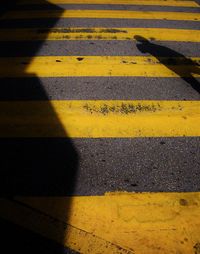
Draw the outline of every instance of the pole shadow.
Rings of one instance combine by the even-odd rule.
[[[61,137],[27,137],[22,136],[11,138],[2,136],[0,127],[0,194],[2,199],[14,202],[20,206],[24,206],[18,202],[15,197],[51,197],[72,196],[74,192],[79,160],[79,156],[77,151],[58,118],[52,106],[48,95],[45,90],[40,79],[33,72],[32,77],[22,77],[14,78],[8,77],[4,78],[0,77],[1,86],[0,99],[0,119],[7,114],[8,118],[12,115],[10,112],[5,112],[1,102],[7,101],[11,104],[18,101],[24,102],[24,107],[27,100],[38,101],[43,101],[47,102],[45,108],[47,114],[56,126],[56,132],[59,132]],[[57,254],[72,252],[59,244],[40,235],[22,227],[8,220],[0,218],[2,242],[1,249],[6,253],[59,253]],[[21,72],[25,74],[30,63],[45,40],[41,41],[33,42],[0,42],[1,52],[0,57],[7,57],[26,56],[30,57],[30,62],[21,64]],[[63,11],[61,8],[49,3],[45,0],[44,1],[47,10],[53,8],[57,10],[60,15],[56,18],[45,21],[48,28],[53,27]],[[65,216],[68,218],[70,214],[70,202],[64,204],[55,202],[54,205],[61,210],[66,209]],[[13,9],[16,1],[11,4],[7,5],[2,10],[1,14]],[[41,124],[39,127],[41,133],[45,133],[50,126]],[[29,131],[29,127],[25,117],[23,128],[27,134]],[[9,23],[9,27],[18,28],[14,20]],[[21,24],[29,22],[35,22],[31,20],[22,20]],[[38,112],[44,110],[44,108],[36,107]],[[63,236],[60,236],[63,240],[67,238],[63,231]],[[37,116],[37,111],[29,113]],[[13,130],[18,127],[13,124]],[[13,217],[16,215],[13,210]],[[26,55],[23,54],[25,48]],[[12,70],[13,65],[9,66]],[[40,223],[38,220],[34,223]],[[12,55],[10,50],[12,47]],[[48,231],[48,227],[44,230]]]
[[[198,62],[193,61],[182,54],[179,53],[165,46],[158,45],[149,41],[149,40],[141,36],[137,35],[133,37],[137,42],[136,47],[137,45],[138,50],[142,52],[143,53],[148,53],[153,56],[162,64],[175,73],[186,82],[196,91],[200,94],[200,84],[197,79],[194,78],[192,74],[199,74],[200,76],[200,68],[197,66],[200,66]]]

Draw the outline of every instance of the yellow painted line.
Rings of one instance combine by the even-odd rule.
[[[185,254],[192,253],[196,253],[200,246],[200,192],[195,193],[111,193],[104,196],[56,197],[26,197],[16,198],[18,204],[11,201],[1,200],[0,217],[10,221],[58,242],[74,250],[84,254],[95,253],[111,253],[115,254],[122,253],[158,254],[179,253]]]
[[[17,203],[17,202],[4,199],[0,199],[1,210],[0,211],[0,218],[2,218],[12,222],[25,228],[57,242],[62,245],[71,249],[75,250],[79,253],[88,254],[90,253],[95,254],[103,253],[124,254],[133,254],[127,248],[123,248],[114,243],[113,243],[95,235],[90,232],[85,231],[69,224],[65,221],[53,217],[47,214],[41,213],[40,210],[36,210],[30,209],[33,207],[25,207],[23,203]],[[68,214],[69,210],[67,208],[64,215]],[[63,202],[68,202],[69,198]]]
[[[200,21],[200,13],[173,12],[145,11],[135,11],[113,10],[62,10],[56,11],[58,10],[34,11],[29,11],[14,11],[8,12],[4,15],[3,15],[1,19],[32,19],[55,18],[103,18],[110,19],[108,18],[121,19],[145,19],[166,20],[177,20],[196,21]]]
[[[14,29],[0,29],[0,41],[12,41],[45,40],[134,40],[134,36],[139,35],[151,40],[151,39],[161,41],[179,41],[196,42],[200,42],[200,31],[198,30],[175,29],[155,28],[93,28],[75,28],[52,28],[48,29],[44,28]]]
[[[58,101],[4,101],[0,102],[0,137],[60,137],[83,138],[97,138],[120,137],[124,138],[129,137],[168,137],[191,136],[200,136],[200,101],[120,101],[118,100],[114,101],[104,100],[96,101],[82,100],[78,101],[68,100]]]
[[[200,67],[198,63],[200,62],[200,57],[194,57],[186,59],[182,58],[165,57],[157,59],[155,57],[133,56],[38,56],[33,58],[29,57],[7,57],[0,58],[0,77],[32,77],[36,76],[41,77],[53,77],[84,76],[125,76],[164,77],[190,77],[191,73],[196,77],[200,77]]]
[[[34,0],[26,1],[28,0],[23,0],[18,3],[20,4],[66,4],[99,4],[126,5],[153,5],[166,6],[193,7],[199,7],[198,3],[194,1],[172,0],[75,0],[77,1],[71,0],[50,0],[46,1],[40,0]]]

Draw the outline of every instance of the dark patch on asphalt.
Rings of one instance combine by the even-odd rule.
[[[94,113],[99,113],[105,115],[111,113],[118,113],[127,115],[130,114],[134,114],[140,112],[152,112],[161,111],[161,107],[159,104],[155,105],[154,104],[150,105],[141,105],[139,102],[137,105],[121,103],[121,105],[115,106],[110,106],[106,104],[104,104],[99,107],[94,105],[95,106],[91,106],[86,103],[83,107],[87,112],[88,110],[91,114]]]
[[[132,183],[131,186],[133,187],[137,187],[139,185],[135,183]]]
[[[163,145],[166,143],[163,141],[161,141],[160,144]]]

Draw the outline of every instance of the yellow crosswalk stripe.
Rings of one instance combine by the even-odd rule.
[[[82,100],[78,101],[65,100],[51,101],[0,101],[0,137],[77,137],[82,138],[115,137],[167,137],[190,136],[200,136],[200,102],[198,101],[116,101],[103,100],[97,101]]]
[[[58,242],[72,249],[81,253],[99,253],[128,254],[139,253],[144,254],[148,253],[153,254],[173,253],[175,251],[183,254],[194,253],[199,247],[200,223],[200,192],[195,193],[110,193],[104,196],[56,197],[39,197],[17,198],[14,202],[1,199],[0,204],[1,204],[0,215],[3,218]],[[69,203],[70,205],[70,215],[69,212]]]
[[[141,11],[135,11],[113,10],[56,10],[40,11],[12,11],[7,13],[0,18],[3,19],[32,19],[55,18],[103,18],[110,19],[108,18],[121,19],[143,19],[166,20],[175,20],[196,21],[200,21],[200,14],[198,13],[175,12],[161,12],[147,11],[149,12]]]
[[[74,77],[83,76],[125,76],[164,77],[191,77],[191,73],[195,77],[200,77],[200,65],[199,67],[200,57],[194,57],[186,59],[184,58],[176,58],[160,57],[157,60],[155,57],[133,56],[38,56],[33,58],[29,57],[14,57],[0,58],[0,77],[34,77],[35,75],[39,77],[61,77],[76,76]]]
[[[172,0],[75,0],[77,1],[71,0],[50,0],[46,1],[40,0],[34,0],[26,1],[28,0],[23,0],[18,3],[20,4],[66,4],[99,4],[124,5],[153,5],[166,6],[193,7],[199,7],[198,3],[194,1]]]
[[[14,41],[53,40],[134,40],[134,36],[139,35],[144,37],[149,40],[170,41],[179,41],[196,42],[200,42],[200,31],[198,30],[175,29],[155,28],[100,28],[88,28],[73,27],[69,28],[54,28],[48,29],[48,28],[20,29],[0,29],[0,41]]]

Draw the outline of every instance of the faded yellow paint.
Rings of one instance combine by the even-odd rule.
[[[81,253],[111,253],[115,254],[119,253],[162,254],[176,253],[189,254],[193,254],[200,244],[200,192],[196,193],[113,193],[102,196],[62,197],[26,198],[20,197],[15,199],[20,203],[15,203],[11,201],[1,200],[0,216],[3,218],[13,222],[61,243],[65,246]]]
[[[149,57],[139,56],[38,56],[33,58],[29,57],[14,57],[0,58],[0,77],[32,77],[36,76],[41,77],[48,77],[91,76],[107,76],[152,77],[190,77],[192,73],[194,77],[200,77],[200,67],[199,65],[200,57],[194,57],[186,59],[185,58],[159,57],[159,60],[154,57],[148,56]],[[161,65],[160,61],[166,63]]]
[[[50,0],[46,1],[40,0],[32,0],[26,1],[28,0],[23,0],[18,3],[20,4],[50,4],[48,3],[55,4],[99,4],[126,5],[153,5],[166,6],[193,7],[199,7],[198,3],[194,1],[180,0],[75,0],[77,1],[71,0]]]
[[[77,138],[122,137],[167,137],[190,136],[200,136],[200,101],[106,101],[91,101],[87,100],[73,101],[60,100],[58,101],[5,101],[0,102],[0,137],[73,137]]]
[[[198,30],[175,29],[155,28],[93,28],[72,28],[49,28],[17,29],[0,29],[0,41],[12,41],[45,40],[135,40],[134,36],[138,35],[150,40],[167,41],[179,41],[196,42],[200,42],[200,31]]]
[[[2,16],[1,19],[31,19],[54,18],[103,18],[110,19],[108,18],[121,19],[144,19],[165,20],[171,20],[200,21],[200,13],[173,12],[148,11],[137,11],[115,10],[54,10],[42,11],[36,10],[38,11],[31,11],[11,11]]]

